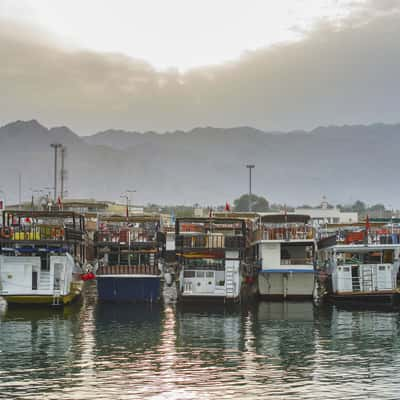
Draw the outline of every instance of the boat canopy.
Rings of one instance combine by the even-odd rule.
[[[289,223],[296,223],[307,224],[310,220],[310,216],[308,215],[296,214],[271,214],[269,215],[263,215],[260,219],[262,223],[275,223],[277,224],[282,223],[280,224]]]

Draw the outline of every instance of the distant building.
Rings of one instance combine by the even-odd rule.
[[[335,224],[358,223],[358,212],[342,212],[337,208],[329,208],[327,202],[323,201],[320,207],[316,208],[296,208],[294,212],[296,214],[302,214],[309,215],[314,226],[326,224]]]
[[[204,208],[198,207],[196,208],[194,208],[194,217],[205,217],[209,215],[209,210]]]
[[[63,209],[67,211],[72,211],[80,213],[102,213],[108,210],[108,205],[106,202],[102,202],[91,199],[72,199],[68,200],[63,200]]]

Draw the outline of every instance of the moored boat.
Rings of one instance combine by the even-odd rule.
[[[176,232],[175,243],[179,276],[178,283],[178,295],[180,301],[194,301],[201,302],[213,300],[225,301],[236,301],[241,299],[247,287],[251,286],[256,272],[252,264],[248,262],[246,255],[247,223],[246,219],[235,218],[203,217],[189,217],[187,218],[177,218],[176,223]]]
[[[315,248],[314,230],[309,223],[310,218],[306,215],[288,214],[272,214],[260,215],[258,220],[254,225],[252,236],[252,247],[254,256],[261,267],[258,277],[258,290],[261,297],[272,300],[295,299],[312,299],[315,286],[314,263],[313,263]]]
[[[83,216],[72,212],[56,211],[38,211],[8,210],[3,212],[3,226],[0,232],[0,295],[10,304],[60,306],[69,304],[81,294],[83,287],[83,281],[81,280],[82,268],[85,261],[85,222]]]
[[[160,258],[164,243],[163,236],[159,231],[160,217],[152,215],[138,215],[127,218],[122,216],[113,216],[101,217],[99,221],[99,230],[95,236],[95,244],[99,266],[96,273],[97,277],[98,298],[102,301],[127,302],[159,302],[161,294],[161,279]]]
[[[366,307],[379,306],[400,307],[400,295],[397,289],[397,278],[399,270],[400,246],[398,233],[389,232],[385,229],[364,229],[348,226],[336,234],[321,239],[318,243],[318,262],[320,281],[325,290],[328,301],[340,304]]]

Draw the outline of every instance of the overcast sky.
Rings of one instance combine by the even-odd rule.
[[[139,131],[189,129],[198,126],[228,127],[246,125],[266,130],[311,129],[319,125],[385,122],[400,122],[400,40],[400,0],[291,0],[269,1],[233,0],[105,1],[0,0],[0,125],[18,119],[36,119],[48,126],[67,125],[80,134],[89,134],[112,127]]]

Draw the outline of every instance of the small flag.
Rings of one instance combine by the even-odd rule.
[[[57,203],[57,204],[60,210],[61,208],[62,210],[62,201],[60,196],[58,196]]]
[[[230,206],[228,202],[226,202],[225,209],[226,212],[230,212],[231,211]]]

